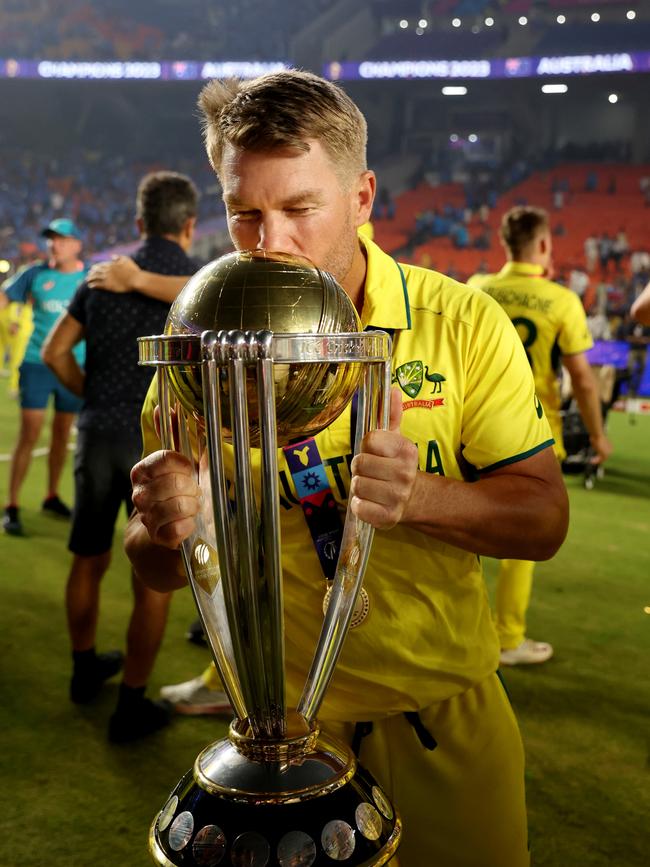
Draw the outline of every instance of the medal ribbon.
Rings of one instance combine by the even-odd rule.
[[[334,578],[343,532],[343,525],[315,439],[311,438],[282,447],[285,457],[323,572],[329,582]]]
[[[296,491],[309,530],[325,577],[330,582],[334,579],[343,533],[343,523],[337,507],[315,439],[312,437],[283,447],[283,451]],[[352,399],[350,433],[350,443],[353,450],[356,431],[358,398],[356,392]],[[395,329],[383,328],[393,339]],[[368,326],[367,331],[374,330]]]

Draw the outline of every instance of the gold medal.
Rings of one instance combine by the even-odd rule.
[[[363,586],[356,599],[350,623],[350,628],[354,628],[363,623],[369,614],[370,606],[369,594]],[[326,614],[330,601],[332,590],[331,584],[327,589],[323,599],[323,613]]]

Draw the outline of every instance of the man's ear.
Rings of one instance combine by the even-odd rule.
[[[183,227],[183,232],[188,239],[191,240],[194,234],[197,219],[195,215],[191,217],[188,217]]]
[[[542,255],[547,255],[550,251],[550,245],[551,243],[550,238],[550,234],[544,233],[539,236],[539,250]]]
[[[366,170],[359,176],[357,188],[357,213],[355,216],[356,227],[361,226],[370,219],[374,200],[376,192],[376,177],[374,171]]]

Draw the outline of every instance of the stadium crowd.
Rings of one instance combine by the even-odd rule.
[[[160,0],[140,6],[125,0],[40,0],[28,4],[7,0],[2,8],[3,26],[0,30],[0,57],[63,60],[179,60],[250,59],[291,61],[292,38],[332,6],[325,0],[305,0],[297,5],[278,0],[240,0],[236,3],[213,3],[208,0],[190,0],[182,4]],[[650,21],[641,18],[642,8],[633,24],[622,16],[621,8],[604,11],[602,26],[595,29],[584,13],[584,4],[576,0],[541,5],[530,0],[512,0],[496,4],[490,0],[435,0],[400,3],[397,11],[393,2],[375,0],[367,5],[371,12],[375,37],[361,59],[392,60],[403,56],[412,59],[436,57],[476,58],[503,54],[507,48],[510,56],[645,50],[650,36]],[[561,26],[555,21],[557,12],[566,12],[569,20]],[[241,26],[245,20],[256,20],[256,28]],[[530,27],[520,27],[522,15]]]
[[[73,218],[84,230],[84,254],[86,258],[137,239],[132,198],[132,192],[141,176],[147,172],[172,167],[191,176],[201,191],[214,191],[201,197],[198,216],[201,222],[224,215],[220,197],[214,193],[215,181],[207,160],[194,160],[175,154],[156,154],[155,161],[126,151],[119,154],[99,152],[78,147],[56,157],[17,149],[3,149],[0,160],[0,255],[17,267],[42,255],[41,228],[55,218],[63,216]]]
[[[311,0],[291,5],[277,0],[261,3],[257,0],[240,0],[236,3],[212,3],[207,0],[190,0],[182,4],[158,0],[154,16],[149,3],[143,6],[124,0],[39,0],[27,5],[13,0],[7,0],[2,9],[3,26],[0,30],[0,56],[26,59],[83,60],[212,60],[216,58],[274,60],[289,59],[289,37],[330,5],[324,0]],[[258,25],[252,30],[241,24],[251,16]]]

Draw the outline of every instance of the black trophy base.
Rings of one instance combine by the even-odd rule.
[[[396,853],[401,835],[401,822],[392,805],[372,776],[361,767],[348,749],[322,734],[311,750],[299,760],[279,761],[260,760],[246,756],[227,739],[214,743],[200,754],[193,769],[183,777],[154,821],[150,833],[150,850],[156,864],[195,867],[330,867],[337,862],[354,867],[387,864]]]

